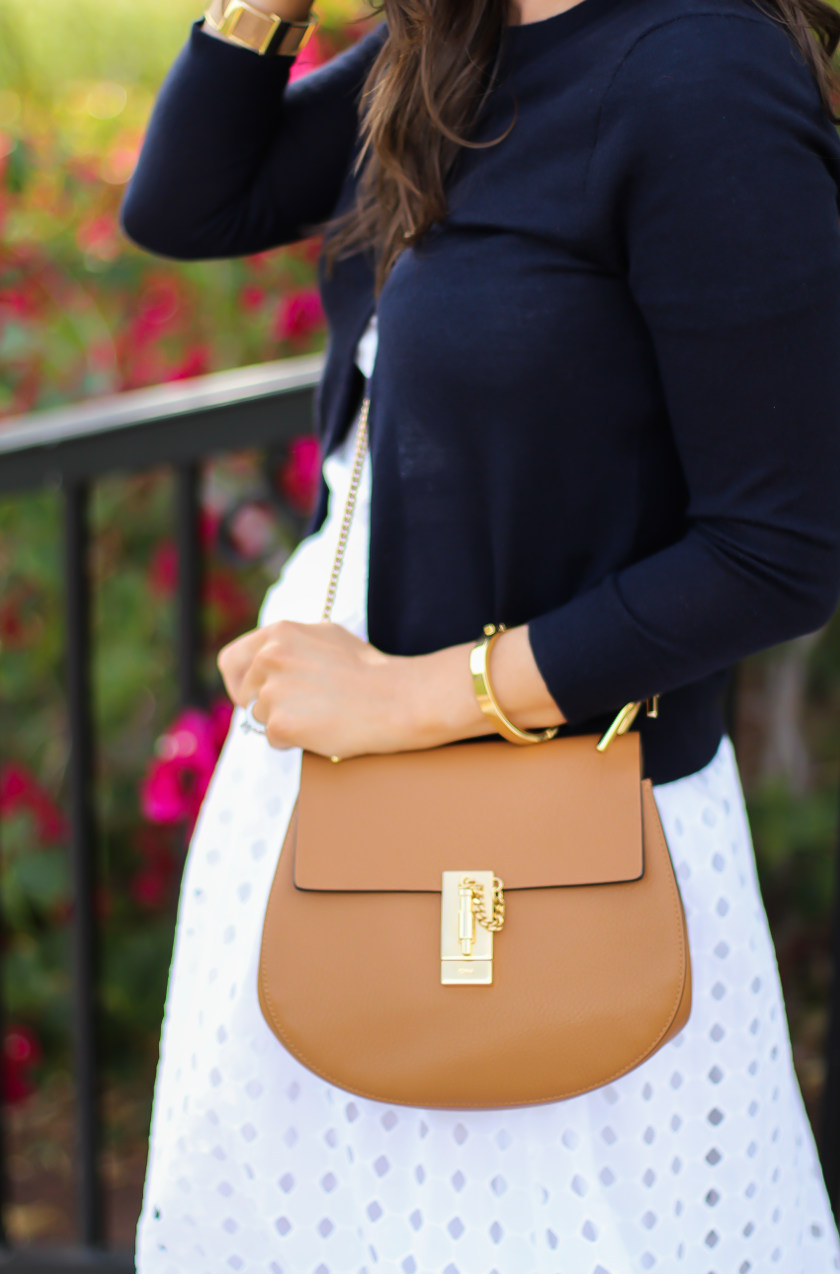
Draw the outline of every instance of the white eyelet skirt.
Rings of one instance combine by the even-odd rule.
[[[387,1107],[337,1090],[304,1068],[276,1040],[261,1017],[255,986],[264,910],[299,781],[300,752],[274,752],[261,737],[241,733],[238,712],[196,828],[183,885],[161,1049],[144,1205],[138,1229],[139,1274],[613,1274],[658,1270],[672,1274],[823,1274],[840,1269],[838,1241],[795,1077],[774,954],[757,885],[749,832],[732,749],[727,739],[707,769],[655,791],[685,901],[694,973],[694,1008],[683,1033],[634,1073],[590,1095],[540,1108],[461,1113]],[[349,480],[352,440],[324,466],[332,494],[329,519],[319,534],[303,543],[266,599],[261,620],[318,620]],[[334,620],[365,636],[370,477],[367,460],[334,612]]]

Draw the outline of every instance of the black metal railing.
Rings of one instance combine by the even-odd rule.
[[[91,605],[88,502],[92,483],[105,474],[171,465],[176,469],[178,588],[177,662],[180,696],[184,705],[199,702],[201,559],[198,513],[200,462],[215,454],[273,446],[312,428],[313,396],[322,361],[315,356],[203,377],[191,382],[139,391],[9,422],[0,431],[0,496],[47,485],[61,489],[64,508],[66,627],[66,679],[71,750],[70,781],[72,844],[75,1060],[78,1198],[77,1247],[65,1250],[11,1250],[0,1231],[0,1264],[13,1271],[107,1270],[122,1273],[134,1268],[131,1254],[105,1251],[99,1149],[96,979],[95,832],[92,796],[94,743],[91,698]],[[822,1158],[832,1202],[836,1209],[840,1192],[840,979],[834,980],[821,1146]],[[0,1130],[0,1206],[5,1200],[4,1139]],[[836,957],[840,968],[840,910],[835,929]],[[734,721],[735,705],[730,699],[727,715]]]
[[[0,428],[0,496],[47,485],[60,490],[63,506],[67,702],[70,742],[69,779],[71,840],[74,1056],[76,1107],[77,1246],[70,1250],[12,1249],[0,1228],[0,1264],[13,1271],[133,1270],[131,1253],[106,1252],[99,1147],[97,1024],[97,951],[95,837],[93,794],[94,738],[91,687],[91,611],[89,501],[93,482],[105,474],[173,464],[176,475],[176,533],[179,565],[177,591],[177,665],[180,698],[184,706],[200,703],[200,610],[202,555],[199,533],[199,485],[201,461],[217,454],[273,446],[312,429],[314,391],[322,365],[321,357],[306,357],[201,378],[15,419]],[[0,1132],[0,1218],[9,1195]]]

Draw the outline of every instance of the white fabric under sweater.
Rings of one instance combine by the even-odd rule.
[[[262,737],[242,734],[238,712],[196,829],[184,878],[157,1083],[145,1199],[137,1236],[139,1274],[628,1274],[655,1269],[693,1274],[823,1274],[840,1269],[837,1240],[792,1064],[775,960],[760,896],[734,757],[728,740],[703,772],[655,790],[686,906],[694,975],[694,1007],[687,1029],[646,1064],[607,1088],[567,1102],[518,1111],[444,1112],[388,1107],[341,1092],[302,1067],[273,1037],[259,1011],[256,989],[258,951],[267,896],[298,788],[300,753],[273,751]],[[328,521],[296,553],[265,600],[261,622],[320,617],[349,480],[353,437],[324,464],[331,495]],[[332,618],[365,637],[370,485],[367,460]]]

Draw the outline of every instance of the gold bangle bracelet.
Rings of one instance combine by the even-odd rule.
[[[477,701],[482,712],[493,721],[498,734],[511,743],[525,745],[541,743],[552,739],[557,735],[559,727],[552,727],[539,732],[522,731],[510,721],[499,704],[492,687],[489,675],[489,655],[495,640],[506,630],[505,625],[487,624],[484,629],[484,637],[470,653],[470,669]]]
[[[274,13],[268,13],[255,7],[246,0],[212,0],[204,16],[206,21],[216,33],[231,42],[263,55],[295,56],[305,45],[318,23],[317,15],[311,12],[305,20],[291,20]]]

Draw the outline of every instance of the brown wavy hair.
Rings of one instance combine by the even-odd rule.
[[[494,82],[509,0],[382,0],[381,7],[389,32],[367,76],[362,95],[361,147],[357,162],[358,179],[356,205],[328,228],[327,262],[367,249],[376,257],[378,292],[401,251],[421,238],[431,226],[444,220],[447,210],[446,183],[462,148],[495,145],[508,135],[515,122],[515,104],[510,126],[497,139],[477,145],[469,138]],[[763,12],[784,27],[812,74],[829,117],[837,124],[840,81],[833,60],[840,41],[840,13],[822,0],[752,0]]]

